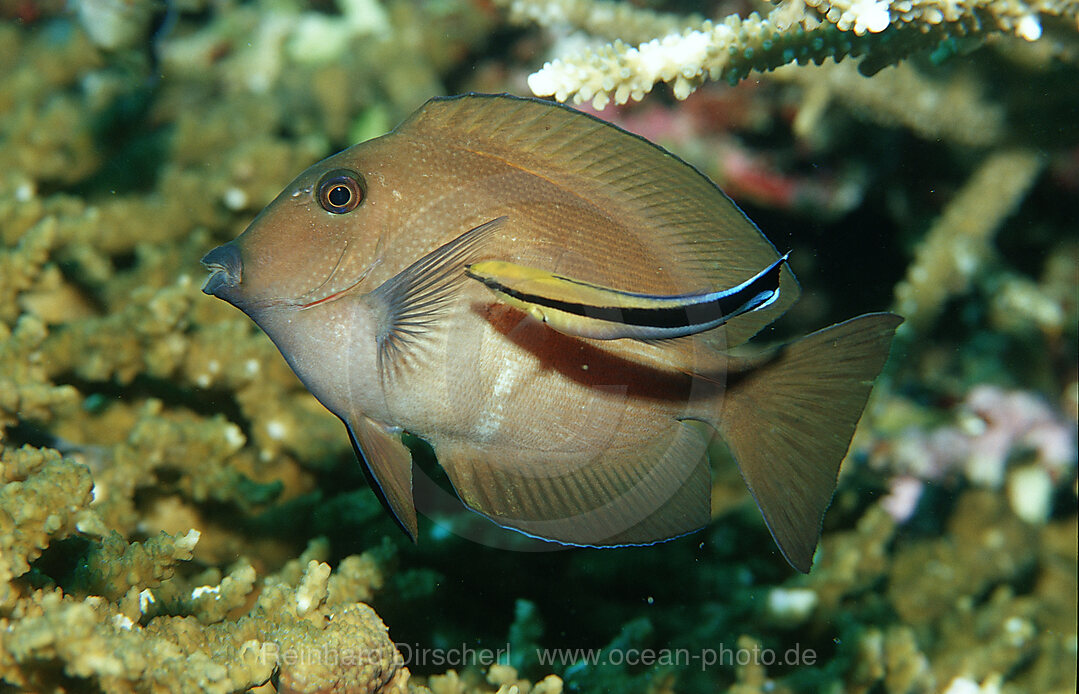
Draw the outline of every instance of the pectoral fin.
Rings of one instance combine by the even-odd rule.
[[[474,259],[481,246],[507,219],[503,216],[477,226],[430,252],[372,291],[366,298],[375,308],[383,321],[376,336],[378,346],[378,369],[383,376],[406,363],[424,335],[428,333],[463,278],[465,266]]]
[[[418,525],[412,490],[412,461],[410,452],[397,435],[384,426],[362,415],[356,415],[346,422],[352,442],[370,485],[382,504],[391,514],[398,524],[413,541],[417,539]]]
[[[503,261],[482,261],[466,267],[466,274],[487,286],[500,300],[525,312],[556,330],[572,336],[603,340],[629,338],[652,340],[686,336],[713,329],[740,315],[765,308],[779,299],[781,270],[788,258],[784,255],[754,276],[729,289],[673,295],[651,295],[618,290]]]

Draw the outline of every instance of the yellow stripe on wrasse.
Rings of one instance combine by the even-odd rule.
[[[784,255],[756,275],[733,288],[675,295],[655,295],[622,291],[562,276],[543,270],[504,261],[482,261],[466,267],[466,274],[484,284],[503,302],[521,310],[558,331],[573,336],[604,340],[624,338],[659,339],[685,336],[716,328],[736,316],[767,307],[779,298],[780,270],[788,258]]]

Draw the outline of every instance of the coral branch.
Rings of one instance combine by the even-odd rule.
[[[796,134],[808,138],[823,128],[828,106],[833,102],[842,104],[861,116],[885,126],[903,125],[927,140],[941,139],[967,146],[989,146],[1001,141],[1007,131],[1004,108],[981,93],[981,84],[967,73],[958,73],[945,80],[930,79],[915,68],[912,63],[902,63],[879,73],[872,79],[859,79],[856,66],[849,62],[835,63],[830,60],[819,66],[784,66],[773,72],[773,80],[795,83],[807,91],[794,124]]]
[[[682,100],[708,79],[737,83],[752,71],[764,72],[795,61],[801,64],[851,56],[865,56],[859,67],[864,74],[871,74],[917,51],[934,46],[949,38],[1011,33],[1033,42],[1042,36],[1040,14],[1076,18],[1079,6],[1059,0],[974,0],[964,4],[941,0],[785,0],[764,18],[754,12],[744,19],[733,15],[720,22],[705,21],[684,31],[671,33],[672,20],[657,21],[653,39],[633,47],[622,40],[549,62],[529,77],[529,86],[537,96],[554,96],[557,100],[591,101],[595,109],[603,108],[612,98],[619,104],[643,98],[659,81],[671,84],[676,97]],[[567,19],[589,14],[583,8],[575,12],[563,12]],[[519,10],[513,16],[530,16]]]
[[[1044,164],[1043,159],[1036,153],[1024,150],[996,152],[977,170],[931,227],[907,273],[906,279],[897,285],[895,309],[907,318],[903,331],[913,331],[926,326],[936,317],[947,298],[965,290],[991,251],[992,235],[1023,198]]]
[[[577,0],[551,0],[542,3],[526,0],[496,0],[496,4],[507,8],[510,21],[518,23],[534,22],[549,29],[564,26],[576,27],[594,36],[621,40],[632,43],[645,42],[655,37],[684,31],[700,24],[705,19],[697,15],[683,16],[656,12],[613,0],[594,0],[588,3]]]

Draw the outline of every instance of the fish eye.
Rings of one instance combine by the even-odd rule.
[[[334,214],[343,214],[353,211],[362,203],[365,197],[365,187],[360,176],[354,172],[343,170],[336,170],[328,173],[320,180],[316,192],[317,199],[322,208]]]

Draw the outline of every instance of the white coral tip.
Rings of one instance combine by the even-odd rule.
[[[555,94],[558,90],[554,80],[551,74],[552,70],[552,66],[549,62],[540,70],[530,75],[527,79],[528,86],[536,96],[549,96]]]
[[[177,539],[176,542],[177,547],[185,551],[189,552],[193,550],[199,541],[201,535],[200,531],[191,528],[184,536]]]
[[[855,28],[856,33],[862,33],[858,30],[867,30],[871,33],[879,33],[887,29],[890,23],[889,3],[885,1],[859,3],[851,9],[857,13]]]
[[[1027,15],[1020,20],[1017,26],[1016,33],[1021,37],[1028,41],[1036,41],[1041,37],[1042,29],[1039,21],[1037,17],[1033,15]]]

